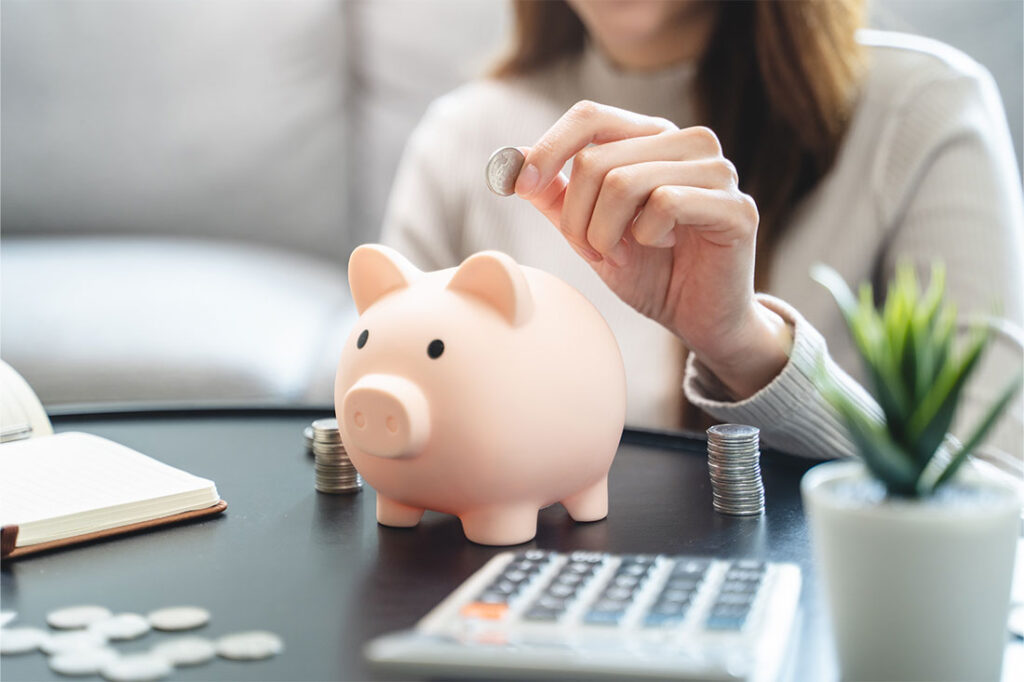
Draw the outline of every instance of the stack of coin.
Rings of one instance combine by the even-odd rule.
[[[315,487],[317,491],[327,493],[350,493],[359,492],[362,488],[362,480],[349,458],[340,436],[337,419],[318,419],[312,423],[313,435],[312,447],[315,458]]]
[[[760,467],[759,429],[752,426],[733,424],[722,424],[710,427],[707,431],[708,443],[708,465],[712,487],[713,505],[716,511],[732,515],[758,515],[763,513],[765,497]]]

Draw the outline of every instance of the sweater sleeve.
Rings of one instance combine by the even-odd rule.
[[[1021,189],[1006,123],[991,79],[984,72],[958,73],[936,78],[906,93],[893,111],[879,146],[871,181],[880,221],[889,237],[880,247],[874,285],[883,292],[899,262],[911,262],[926,275],[937,258],[947,265],[947,294],[961,312],[961,327],[968,329],[973,314],[999,311],[1004,328],[1019,329],[1024,313]],[[881,411],[870,395],[831,360],[823,337],[798,312],[777,299],[761,295],[760,302],[780,314],[794,327],[794,345],[790,361],[770,384],[746,400],[734,401],[713,373],[690,356],[683,385],[689,400],[717,418],[760,426],[766,444],[809,457],[829,457],[856,454],[837,416],[815,387],[814,374],[821,365],[838,387],[881,419]],[[1012,334],[996,333],[981,366],[966,388],[952,434],[963,439],[1020,368],[1024,357]],[[1020,394],[987,442],[973,454],[1020,478],[1021,474],[1022,427]]]
[[[769,384],[747,399],[736,402],[717,377],[692,354],[688,358],[684,381],[684,390],[690,402],[721,421],[756,425],[761,431],[762,441],[768,446],[806,457],[824,459],[854,455],[856,450],[840,422],[837,414],[817,388],[815,378],[822,369],[838,389],[878,419],[882,417],[881,409],[864,389],[835,363],[829,355],[825,340],[819,332],[791,306],[776,298],[762,294],[758,298],[759,303],[779,314],[793,329],[793,346],[788,363]]]
[[[445,164],[454,162],[450,146],[458,137],[447,134],[444,116],[439,102],[435,102],[429,109],[410,137],[399,164],[389,197],[382,227],[382,241],[402,253],[421,269],[434,270],[458,265],[459,260],[456,227],[456,200],[457,182],[446,182]]]

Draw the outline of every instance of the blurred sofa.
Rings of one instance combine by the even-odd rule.
[[[0,121],[0,355],[23,374],[48,406],[88,403],[328,404],[338,352],[355,318],[343,268],[353,246],[376,239],[390,182],[406,137],[431,99],[480,71],[503,42],[508,20],[506,3],[486,0],[178,0],[93,1],[3,0],[0,27]],[[1021,160],[1020,0],[919,2],[890,0],[876,4],[874,24],[925,32],[963,48],[992,69],[1003,92]]]

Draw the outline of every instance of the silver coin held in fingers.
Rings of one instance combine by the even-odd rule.
[[[503,147],[494,152],[490,157],[486,165],[485,174],[486,183],[490,191],[500,196],[509,196],[514,194],[516,181],[525,161],[524,155],[515,147]]]

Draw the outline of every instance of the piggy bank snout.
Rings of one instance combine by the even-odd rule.
[[[368,454],[381,457],[396,458],[415,456],[425,445],[429,436],[430,424],[429,407],[425,396],[416,384],[402,377],[382,374],[370,374],[364,376],[353,385],[344,396],[342,407],[345,430],[353,445]]]

